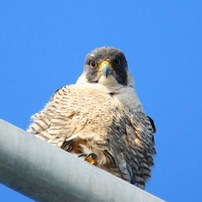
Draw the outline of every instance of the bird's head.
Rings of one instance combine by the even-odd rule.
[[[87,54],[84,65],[84,71],[81,77],[85,77],[85,82],[90,83],[99,83],[105,85],[112,85],[119,84],[125,86],[131,85],[130,84],[129,79],[131,79],[128,69],[127,61],[125,57],[123,52],[121,50],[111,47],[100,47],[102,48],[97,48],[92,51],[91,53]]]

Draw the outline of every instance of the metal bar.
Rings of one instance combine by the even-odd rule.
[[[36,201],[46,201],[50,202],[54,201],[71,202],[82,201],[91,202],[113,202],[131,202],[135,201],[142,202],[164,202],[162,200],[102,170],[56,147],[51,145],[0,119],[0,183],[1,183],[27,196]]]

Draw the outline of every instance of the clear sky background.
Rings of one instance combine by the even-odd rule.
[[[173,1],[167,0],[144,1],[136,0],[120,1],[98,0],[94,1],[86,0],[55,1],[49,0],[40,1],[28,0],[1,0],[0,6],[0,118],[5,120],[23,129],[27,129],[31,115],[41,110],[55,91],[62,86],[75,83],[78,77],[82,72],[85,55],[95,48],[103,46],[112,46],[123,50],[127,58],[130,70],[135,78],[137,92],[147,114],[155,120],[157,131],[155,135],[157,153],[151,179],[147,182],[146,191],[163,199],[170,202],[196,202],[201,201],[202,182],[202,125],[201,120],[202,94],[202,2],[198,0],[177,0]],[[0,184],[0,201],[9,202],[19,201],[27,202],[32,200]]]

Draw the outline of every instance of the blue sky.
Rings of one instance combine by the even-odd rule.
[[[55,1],[50,0],[38,1],[31,0],[27,1],[1,0],[0,5],[0,86],[1,99],[0,118],[5,120],[25,130],[29,124],[30,116],[42,109],[54,91],[62,86],[75,83],[82,71],[85,55],[95,48],[103,46],[112,46],[123,50],[127,58],[130,70],[135,78],[137,92],[147,114],[155,120],[157,131],[155,135],[157,153],[151,179],[147,184],[146,191],[170,202],[187,201],[197,202],[201,200],[202,174],[201,136],[202,126],[201,121],[202,83],[202,2],[198,0],[189,1],[185,0],[165,1],[155,0],[157,1],[143,0],[113,1],[103,0],[91,1],[87,0]],[[9,202],[18,201],[27,202],[32,200],[0,184],[0,201]]]

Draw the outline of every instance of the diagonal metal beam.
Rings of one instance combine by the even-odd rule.
[[[162,200],[108,173],[78,158],[29,134],[21,129],[6,122],[0,119],[0,183],[1,183],[27,196],[36,201],[46,201],[50,202],[54,201],[71,202],[83,201],[90,202],[124,202],[164,202]]]

